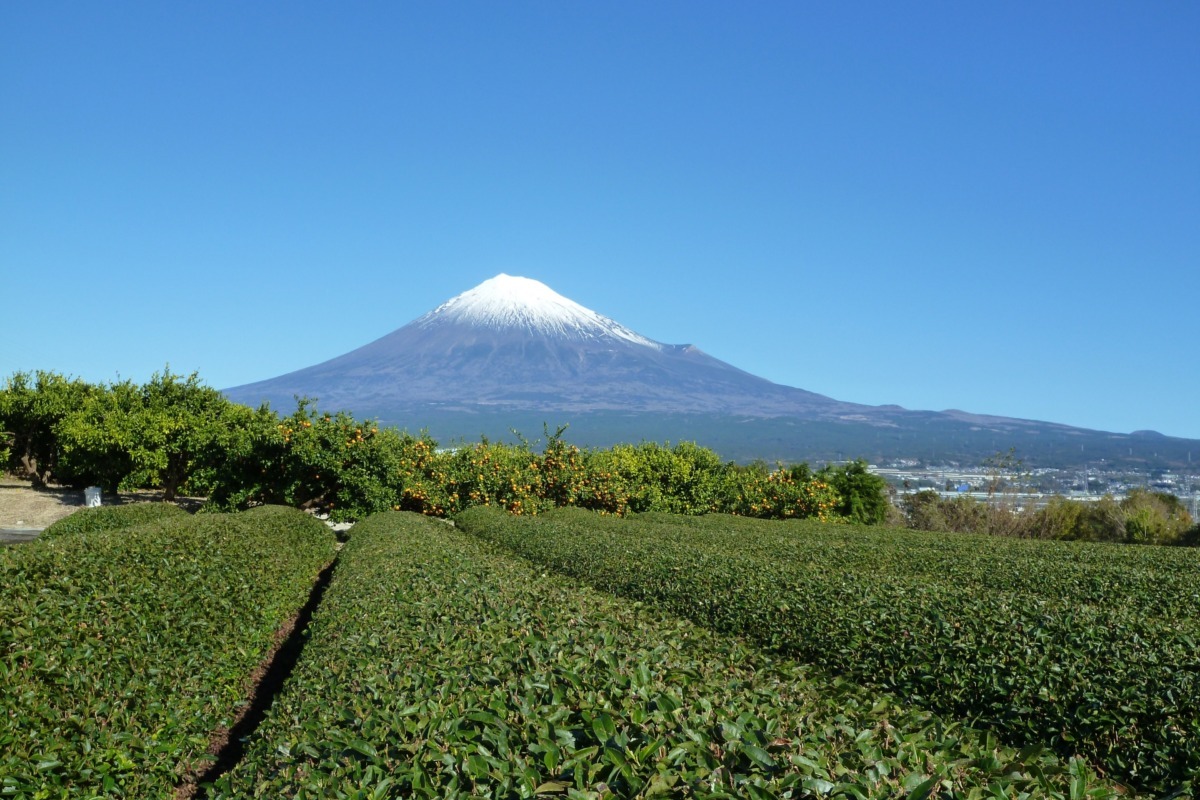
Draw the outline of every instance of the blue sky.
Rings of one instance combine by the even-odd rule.
[[[7,3],[0,5],[0,288],[7,325],[0,342],[0,376],[40,367],[98,381],[147,378],[166,364],[222,389],[311,365],[370,342],[499,272],[527,276],[656,340],[690,344],[763,377],[850,401],[1017,416],[1122,432],[1145,428],[1200,439],[1197,309],[1200,278],[1200,4],[1179,2],[877,3],[555,2],[507,3]]]

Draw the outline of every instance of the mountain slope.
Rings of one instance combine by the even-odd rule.
[[[859,457],[880,461],[896,458],[973,462],[1014,447],[1028,465],[1070,467],[1101,462],[1164,467],[1189,467],[1193,453],[1200,461],[1200,442],[1169,437],[1089,431],[1065,425],[953,411],[909,411],[896,406],[868,406],[844,402],[801,389],[775,384],[707,355],[693,346],[658,343],[570,300],[535,280],[499,274],[374,342],[320,364],[270,379],[225,390],[230,399],[255,406],[265,401],[287,413],[297,396],[317,399],[324,410],[344,409],[412,430],[424,428],[441,440],[506,437],[513,429],[536,436],[544,425],[570,424],[573,442],[603,447],[618,442],[696,440],[733,459],[825,460]]]
[[[692,346],[657,343],[556,293],[538,281],[501,274],[460,295],[392,333],[347,354],[280,377],[227,390],[230,398],[253,405],[265,400],[285,408],[296,394],[319,397],[323,407],[349,407],[360,413],[383,415],[427,407],[593,411],[606,410],[761,415],[798,414],[823,418],[855,413],[860,407],[806,391],[772,383],[712,357]]]

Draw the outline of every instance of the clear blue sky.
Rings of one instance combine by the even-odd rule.
[[[1200,5],[1190,2],[912,3],[554,2],[506,3],[7,2],[0,5],[0,296],[3,300],[0,377],[40,367],[98,381],[147,378],[166,364],[221,389],[314,364],[373,340],[499,272],[527,276],[656,340],[695,345],[752,373],[848,401],[1018,416],[1123,432],[1144,428],[1200,439],[1200,44]]]

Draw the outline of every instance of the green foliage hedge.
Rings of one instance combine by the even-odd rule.
[[[77,486],[100,485],[108,492],[160,487],[168,501],[179,493],[209,498],[208,508],[225,511],[277,504],[324,511],[337,521],[356,520],[382,510],[408,510],[445,518],[476,505],[497,506],[515,514],[536,514],[556,507],[579,507],[616,515],[656,511],[683,514],[721,513],[768,519],[811,518],[869,524],[889,523],[899,512],[892,507],[886,482],[859,460],[814,471],[806,465],[726,464],[711,450],[690,442],[667,445],[651,442],[581,450],[548,429],[540,450],[524,440],[514,445],[486,441],[444,448],[423,432],[415,435],[355,418],[349,411],[320,412],[313,401],[300,399],[294,412],[283,416],[266,406],[255,409],[233,404],[194,375],[178,376],[166,369],[141,386],[128,381],[96,386],[49,372],[15,373],[0,388],[0,466],[41,486],[50,481]],[[1200,542],[1200,528],[1175,496],[1136,490],[1126,500],[1084,504],[1061,499],[1040,510],[1021,513],[968,498],[943,499],[931,491],[909,496],[904,503],[909,527],[922,530],[983,532],[1017,537],[1193,545]],[[998,469],[1014,465],[1012,453],[995,459]]]
[[[441,518],[478,505],[498,507],[515,514],[536,514],[556,507],[573,506],[619,515],[650,510],[689,514],[717,511],[772,518],[807,517],[834,518],[848,502],[830,483],[846,474],[855,511],[887,507],[886,485],[859,462],[815,473],[722,463],[716,454],[693,443],[620,445],[605,450],[582,450],[563,441],[562,430],[549,434],[540,452],[526,442],[507,444],[486,441],[445,450],[426,435],[415,436],[354,419],[349,413],[323,414],[303,400],[296,412],[271,426],[259,419],[257,432],[231,451],[211,475],[211,504],[229,509],[256,503],[279,503],[326,510],[334,520],[354,520],[382,510],[407,510]]]
[[[526,441],[513,445],[483,441],[446,450],[425,434],[413,435],[356,418],[348,412],[322,413],[313,402],[301,398],[294,413],[282,417],[268,407],[253,409],[231,403],[193,375],[183,378],[166,369],[141,386],[127,381],[97,387],[50,373],[17,373],[0,388],[0,430],[12,432],[5,467],[40,484],[52,480],[76,486],[100,485],[108,492],[161,487],[168,501],[178,493],[209,497],[209,508],[228,511],[271,503],[325,511],[335,520],[354,520],[382,510],[408,510],[444,517],[476,505],[494,505],[520,515],[573,505],[619,515],[650,510],[697,515],[714,511],[769,518],[817,517],[881,523],[888,508],[886,484],[858,462],[813,473],[805,466],[790,468],[722,463],[716,453],[693,443],[620,445],[606,450],[581,450],[563,440],[564,429],[549,433],[540,452]]]
[[[231,725],[246,697],[252,671],[271,649],[277,629],[305,603],[319,569],[334,557],[334,536],[323,524],[300,512],[284,508],[264,508],[236,515],[174,516],[130,527],[60,535],[0,551],[0,797],[170,797],[185,772],[205,766],[211,733]]]
[[[552,569],[613,593],[677,613],[718,631],[745,636],[767,647],[899,695],[910,701],[996,731],[1017,743],[1050,746],[1062,754],[1084,754],[1103,770],[1134,785],[1157,792],[1189,791],[1200,768],[1200,617],[1197,613],[1200,553],[1162,548],[1131,548],[966,536],[956,537],[805,522],[771,523],[725,517],[680,518],[655,515],[619,520],[565,510],[534,518],[513,517],[473,508],[455,518],[462,529]]]
[[[436,522],[413,514],[384,513],[355,525],[311,626],[311,637],[287,686],[250,742],[246,758],[209,790],[209,798],[286,797],[639,797],[785,798],[831,795],[849,797],[1114,797],[1080,762],[1063,764],[1036,749],[1020,753],[953,724],[752,648],[648,607],[580,588]]]
[[[114,530],[176,517],[187,516],[187,512],[172,503],[133,503],[125,505],[82,508],[57,521],[44,530],[38,537],[38,541],[45,541],[59,537],[84,532],[94,532]]]

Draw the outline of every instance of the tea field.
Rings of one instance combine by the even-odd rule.
[[[211,736],[231,726],[250,688],[251,674],[273,646],[277,630],[303,605],[322,566],[335,557],[333,533],[309,515],[287,508],[262,508],[240,514],[188,516],[141,511],[165,506],[141,506],[82,511],[56,524],[33,543],[4,548],[0,556],[0,797],[169,797],[177,785],[206,764]]]
[[[332,533],[300,511],[268,507],[235,514],[73,516],[43,541],[0,550],[0,797],[429,798],[613,797],[1084,798],[1190,796],[1197,767],[1197,559],[1193,551],[1032,543],[972,537],[924,536],[848,526],[646,514],[617,519],[569,509],[525,518],[479,508],[458,515],[455,526],[409,512],[382,512],[355,524],[336,558]],[[257,672],[331,560],[335,563],[286,681],[228,770],[191,785],[214,760],[209,751],[243,710]]]
[[[989,731],[1017,746],[1045,746],[1065,757],[1081,754],[1104,774],[1160,795],[1190,792],[1200,768],[1200,552],[1162,548],[1037,541],[828,525],[810,521],[772,522],[720,516],[686,517],[651,514],[618,520],[565,509],[534,518],[514,518],[474,508],[457,517],[460,528],[555,571],[621,597],[683,616],[713,631],[744,637],[761,647]]]

